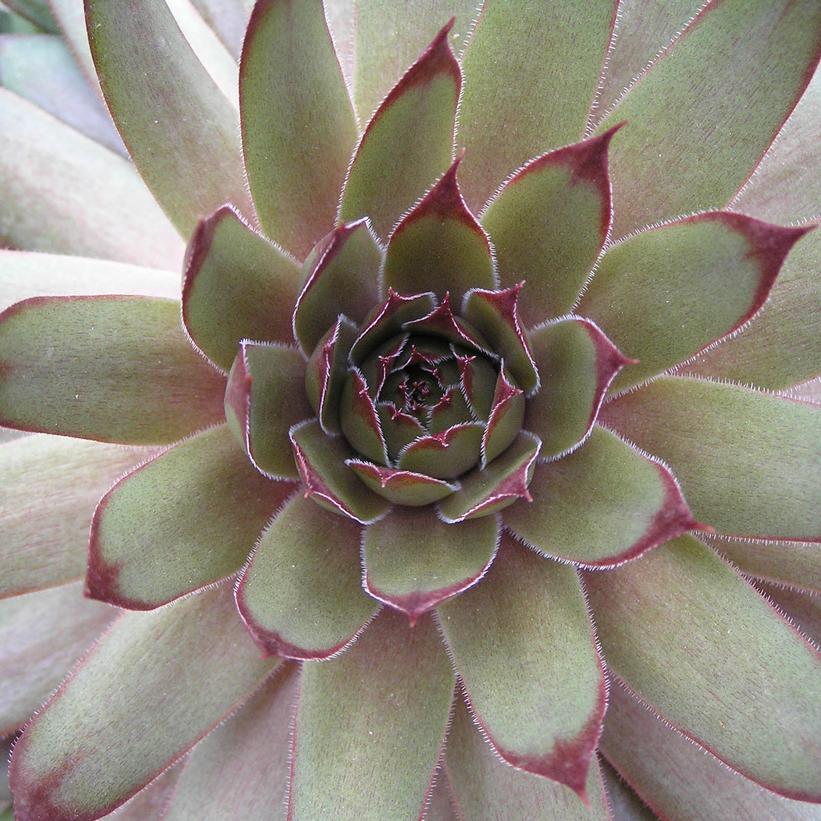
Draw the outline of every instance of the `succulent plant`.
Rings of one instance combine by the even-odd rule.
[[[821,8],[815,0],[514,2],[461,0],[256,1],[6,0],[21,15],[0,39],[1,294],[0,387],[3,481],[0,594],[1,734],[8,746],[15,819],[358,819],[817,818],[821,792],[821,738],[818,370],[818,127]]]

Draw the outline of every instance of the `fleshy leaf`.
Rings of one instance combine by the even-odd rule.
[[[393,88],[373,115],[359,143],[346,179],[338,219],[346,222],[369,215],[379,236],[385,238],[399,218],[447,169],[452,159],[454,119],[461,86],[461,71],[448,43],[452,20],[436,36],[430,45]]]
[[[10,9],[32,23],[40,29],[46,32],[57,32],[58,28],[55,20],[49,8],[48,0],[10,0],[6,4]]]
[[[291,320],[291,307],[296,299],[299,270],[295,262],[245,224],[234,210],[226,206],[199,223],[187,249],[182,298],[184,322],[194,342],[217,365],[228,370],[234,360],[240,340],[275,341],[288,344],[292,341]]]
[[[357,136],[355,115],[327,26],[321,0],[263,0],[255,5],[246,33],[240,67],[240,100],[243,146],[250,189],[264,230],[300,259],[306,256],[313,245],[332,228],[339,192]]]
[[[570,452],[587,438],[592,428],[611,382],[624,365],[634,362],[625,358],[596,324],[586,319],[576,317],[545,325],[530,332],[529,340],[536,366],[546,377],[538,392],[527,401],[525,427],[538,435],[543,441],[542,456],[547,458]]]
[[[603,662],[598,652],[581,585],[574,569],[536,556],[506,537],[487,576],[476,587],[439,607],[440,624],[455,667],[462,680],[468,705],[480,729],[503,759],[518,768],[559,781],[585,798],[585,785],[606,709],[606,693]]]
[[[794,243],[810,229],[804,228],[781,228],[724,211],[688,217],[641,233],[608,250],[577,310],[598,322],[624,353],[640,360],[614,379],[614,391],[630,387],[685,360],[718,339],[733,332],[754,316],[765,302],[783,262]]]
[[[284,817],[283,807],[289,771],[288,752],[290,715],[296,694],[297,671],[285,668],[272,681],[267,683],[228,721],[213,732],[196,747],[181,766],[182,770],[177,786],[163,810],[165,821],[189,821],[194,818],[204,821],[220,821],[228,818],[257,819],[267,816],[272,821]]]
[[[0,601],[0,662],[3,672],[4,685],[0,693],[0,734],[4,737],[13,733],[27,721],[59,684],[70,667],[105,628],[114,616],[113,610],[100,603],[83,599],[81,586],[79,582]]]
[[[346,463],[368,488],[392,503],[413,507],[425,506],[444,498],[454,492],[458,486],[424,474],[377,465],[357,459],[350,459]]]
[[[385,438],[389,459],[393,462],[397,459],[402,449],[418,438],[425,435],[426,431],[418,420],[412,415],[399,411],[393,403],[387,402],[378,404],[377,409]]]
[[[792,625],[811,641],[817,649],[821,644],[821,596],[817,593],[760,581],[756,581],[755,586],[761,592],[788,618]]]
[[[600,753],[599,764],[612,817],[616,818],[620,821],[657,821],[658,816],[652,812],[649,808]]]
[[[338,227],[321,240],[308,256],[303,269],[303,284],[294,311],[293,323],[295,336],[303,350],[310,355],[319,341],[342,313],[357,324],[362,322],[370,309],[378,300],[378,274],[382,259],[382,252],[371,233],[366,219]]]
[[[460,382],[469,405],[479,419],[487,420],[491,411],[497,378],[496,370],[485,357],[472,355],[461,355],[457,354],[456,358],[458,367],[461,375]]]
[[[304,390],[305,364],[297,349],[274,344],[257,343],[243,340],[229,375],[225,396],[225,412],[228,425],[256,468],[266,476],[294,478],[298,475],[289,442],[290,427],[312,415]]]
[[[76,437],[137,444],[161,444],[171,442],[199,428],[221,421],[224,378],[198,356],[188,343],[180,327],[178,302],[133,296],[33,298],[16,304],[0,315],[0,424],[27,430],[57,433]]]
[[[533,476],[535,462],[539,453],[540,443],[537,437],[523,432],[505,452],[485,468],[475,470],[463,477],[460,490],[441,502],[438,508],[445,522],[456,522],[490,515],[511,505],[519,499],[529,502],[531,498],[528,487]]]
[[[488,343],[467,323],[461,318],[454,314],[451,304],[450,293],[446,291],[438,305],[425,315],[419,318],[407,321],[403,326],[412,332],[428,334],[468,348],[483,351],[489,351]]]
[[[524,323],[530,326],[565,313],[571,309],[607,237],[611,216],[610,189],[607,167],[607,152],[610,141],[620,126],[616,126],[603,135],[551,152],[531,161],[508,180],[482,213],[481,222],[490,235],[495,248],[501,285],[510,287],[525,279],[520,312]]]
[[[238,59],[241,53],[242,41],[246,30],[250,12],[254,4],[254,0],[241,0],[227,3],[222,0],[191,0],[206,22],[210,26],[232,55]]]
[[[354,522],[319,509],[311,500],[296,495],[287,502],[263,533],[251,559],[241,576],[236,595],[239,611],[254,638],[266,654],[304,659],[326,658],[339,652],[352,641],[379,608],[364,592],[360,584],[359,555],[361,528]]]
[[[465,91],[460,105],[458,143],[469,148],[460,177],[469,206],[479,209],[502,181],[519,166],[546,151],[580,139],[604,59],[614,8],[610,0],[591,0],[580,5],[566,2],[517,5],[514,14],[506,3],[484,4],[464,56]]]
[[[707,3],[671,46],[642,74],[612,113],[598,126],[601,132],[621,120],[629,122],[610,151],[615,210],[614,229],[617,236],[648,223],[683,213],[723,206],[750,174],[806,87],[818,58],[821,9],[814,1],[795,3],[790,0],[739,0]],[[730,100],[744,100],[744,105],[723,104]]]
[[[406,614],[412,627],[423,613],[472,586],[485,574],[495,555],[499,539],[499,524],[494,518],[489,517],[473,522],[451,525],[438,520],[430,509],[416,510],[397,508],[379,522],[367,527],[363,539],[364,584],[366,590],[378,600]]]
[[[333,512],[340,513],[366,525],[375,521],[385,514],[389,508],[387,501],[370,491],[346,464],[346,460],[354,455],[339,437],[335,438],[326,436],[315,420],[292,427],[290,434],[299,473],[304,485],[305,495],[310,497],[319,505]]]
[[[411,630],[404,617],[385,608],[359,639],[342,657],[330,663],[306,662],[303,666],[300,694],[292,738],[292,771],[288,800],[288,817],[293,819],[342,818],[410,818],[419,816],[444,742],[455,681],[440,640],[430,619],[425,617]]]
[[[666,719],[738,771],[779,794],[803,800],[819,801],[818,758],[819,717],[818,654],[776,612],[757,591],[711,551],[691,536],[683,536],[638,560],[605,573],[588,573],[585,578],[608,666]]]
[[[236,206],[246,217],[253,214],[245,186],[235,109],[213,81],[190,46],[166,3],[153,3],[136,15],[129,6],[104,0],[84,0],[90,46],[99,79],[108,107],[134,162],[155,197],[184,237],[190,235],[198,220],[227,202]]]
[[[4,569],[0,582],[0,598],[51,587],[82,578],[85,571],[89,524],[98,500],[118,477],[147,455],[147,451],[60,437],[36,435],[0,444],[0,457],[4,486],[0,508],[0,529],[4,535],[0,543],[0,561]]]
[[[664,377],[605,406],[602,413],[603,422],[671,466],[696,517],[728,535],[816,540],[821,532],[821,501],[817,479],[821,434],[821,417],[812,406],[735,386],[686,378]]]
[[[482,441],[482,468],[491,462],[512,444],[521,430],[525,412],[525,399],[522,390],[511,383],[503,366],[499,372],[491,409]]]
[[[102,147],[13,93],[0,88],[0,174],[3,180],[3,208],[0,214],[0,237],[20,249],[106,258],[136,264],[177,269],[183,253],[183,243],[127,160]]]
[[[356,326],[345,317],[341,315],[316,346],[306,366],[306,393],[324,432],[328,434],[340,433],[339,404],[347,370],[347,361],[349,352],[358,332]]]
[[[423,473],[442,479],[454,479],[464,473],[479,461],[483,426],[477,423],[462,423],[437,434],[424,436],[413,441],[400,452],[397,464],[400,469]]]
[[[402,219],[390,237],[385,260],[384,284],[401,293],[410,294],[428,290],[442,296],[449,291],[456,304],[460,304],[464,294],[472,288],[493,288],[496,281],[495,266],[488,237],[466,205],[461,195],[456,175],[461,158],[457,158],[446,173]]]
[[[518,301],[522,288],[521,284],[503,290],[493,291],[475,289],[466,294],[462,312],[467,320],[489,341],[491,349],[504,360],[508,369],[518,385],[531,394],[539,385],[539,374],[533,359],[526,336],[520,322],[518,311]]]
[[[343,434],[350,445],[359,455],[386,465],[388,456],[385,440],[376,406],[369,393],[369,388],[360,371],[352,367],[345,379],[340,401],[340,421]]]
[[[534,504],[517,506],[505,514],[505,523],[517,536],[539,552],[590,567],[610,567],[632,559],[698,525],[691,513],[672,474],[662,465],[647,458],[606,430],[596,426],[587,442],[573,454],[557,461],[537,466],[530,488]]]
[[[50,700],[15,746],[11,775],[17,811],[23,818],[48,818],[54,821],[99,817],[113,810],[155,777],[234,710],[276,666],[277,660],[261,659],[233,608],[230,585],[221,585],[151,613],[124,613]]]
[[[468,710],[461,700],[457,703],[446,749],[446,770],[454,801],[466,818],[531,819],[560,819],[564,821],[610,821],[598,766],[592,759],[585,790],[591,802],[591,808],[585,807],[574,792],[566,786],[511,767],[500,761],[473,723]]]
[[[428,427],[430,433],[435,434],[440,433],[452,426],[466,422],[476,421],[458,385],[454,385],[446,390],[437,404],[430,407],[428,415],[429,416]]]
[[[601,744],[604,752],[618,770],[640,793],[659,817],[675,818],[685,816],[697,807],[701,818],[719,818],[729,813],[738,818],[760,819],[769,818],[785,821],[810,821],[818,809],[805,803],[786,800],[732,771],[667,725],[642,704],[628,687],[615,685],[611,688],[609,709]]]
[[[89,596],[127,609],[150,610],[238,571],[268,519],[294,489],[295,483],[271,482],[254,469],[225,425],[201,433],[175,446],[123,477],[100,501],[91,524],[86,592]]]

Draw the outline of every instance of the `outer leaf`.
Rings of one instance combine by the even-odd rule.
[[[321,0],[263,0],[254,7],[244,43],[240,71],[240,101],[243,145],[249,184],[262,226],[267,233],[301,259],[333,225],[338,195],[357,136],[355,116],[326,22]]]
[[[0,250],[0,310],[4,310],[16,302],[32,296],[56,296],[67,293],[89,295],[104,293],[117,293],[174,298],[179,296],[179,285],[177,277],[171,272],[105,260],[79,257],[8,250]]]
[[[348,222],[363,216],[369,216],[378,235],[384,238],[403,214],[451,164],[454,120],[461,84],[461,72],[448,43],[452,21],[438,33],[430,45],[393,88],[373,115],[360,141],[349,171],[339,209],[338,220]]]
[[[252,214],[243,177],[235,111],[199,61],[165,3],[154,3],[136,13],[132,2],[112,2],[108,0],[85,0],[90,45],[100,83],[110,111],[134,162],[156,198],[181,233],[188,236],[198,220],[228,201],[247,215]]]
[[[403,617],[385,609],[345,656],[328,664],[309,662],[303,666],[300,698],[292,738],[292,772],[288,800],[288,814],[291,819],[344,818],[402,818],[419,816],[443,743],[452,700],[454,681],[446,656],[431,621],[423,618],[412,631]],[[327,710],[330,703],[338,706],[334,711]]]
[[[791,247],[809,229],[803,228],[781,228],[724,211],[690,217],[640,234],[607,251],[587,292],[583,297],[577,311],[599,322],[622,350],[640,361],[615,378],[614,390],[628,388],[692,356],[718,338],[730,334],[754,316],[762,306]]]
[[[604,429],[596,427],[585,445],[569,457],[537,467],[530,486],[534,504],[516,506],[505,514],[506,524],[514,533],[539,552],[587,566],[609,567],[637,557],[654,547],[698,525],[690,512],[673,476],[664,466],[645,457]]]
[[[392,503],[412,507],[425,506],[444,498],[452,493],[459,486],[426,475],[377,465],[358,459],[351,459],[346,462],[367,487]]]
[[[266,654],[305,659],[326,658],[340,651],[351,642],[378,610],[378,606],[366,596],[360,585],[358,556],[361,530],[355,523],[318,509],[312,501],[297,495],[289,500],[262,535],[250,562],[244,570],[236,593],[237,605],[249,630]]]
[[[228,818],[284,820],[284,801],[289,769],[288,754],[289,718],[296,693],[297,673],[286,668],[271,682],[264,685],[234,717],[218,728],[199,744],[183,764],[180,779],[162,817],[171,821],[187,821],[194,818],[204,821],[223,821]]]
[[[585,790],[591,801],[591,808],[585,807],[573,791],[563,785],[513,768],[499,761],[472,722],[467,709],[460,700],[457,705],[446,748],[446,768],[454,804],[458,808],[461,818],[489,819],[561,819],[567,821],[609,821],[610,817],[602,787],[599,769],[595,761],[590,768]]]
[[[400,507],[365,530],[363,540],[364,584],[367,591],[377,599],[407,615],[412,627],[424,612],[475,584],[486,572],[495,555],[499,539],[498,521],[490,517],[457,525],[448,525],[436,518],[431,510],[416,510]]]
[[[183,248],[178,236],[125,159],[100,146],[9,91],[0,88],[0,197],[4,205],[0,212],[0,238],[17,248],[107,258],[149,266],[177,268]]]
[[[611,701],[602,741],[602,749],[616,767],[661,817],[710,821],[724,817],[767,819],[774,821],[802,821],[817,817],[815,806],[783,799],[726,768],[718,761],[661,721],[646,708],[626,686],[616,686],[611,689]]]
[[[543,440],[542,457],[553,457],[569,452],[585,440],[591,431],[608,388],[619,371],[632,361],[625,358],[596,324],[584,318],[571,318],[535,329],[528,336],[536,367],[546,378],[538,391],[526,405],[525,428],[533,431]]]
[[[86,592],[91,597],[122,607],[139,610],[152,609],[234,573],[241,567],[265,523],[295,486],[289,483],[275,483],[264,478],[253,468],[225,425],[196,435],[165,452],[125,476],[100,500],[91,525]]]
[[[289,440],[289,428],[312,414],[305,393],[305,363],[295,348],[242,341],[230,374],[225,396],[225,410],[228,424],[256,468],[264,474],[274,478],[281,477],[296,478],[297,472]]]
[[[291,343],[291,309],[297,296],[298,268],[295,262],[245,224],[233,209],[225,205],[198,225],[187,249],[182,297],[184,323],[195,343],[216,364],[227,370],[234,360],[240,339]]]
[[[0,601],[0,658],[5,683],[0,693],[0,736],[9,735],[23,725],[60,682],[69,668],[105,627],[113,616],[112,610],[101,604],[83,599],[81,587],[78,583]]]
[[[51,587],[82,578],[85,570],[89,523],[99,498],[121,474],[147,454],[142,450],[37,434],[0,445],[0,457],[4,486],[0,508],[0,528],[4,536],[0,544],[0,561],[4,569],[0,582],[0,598]]]
[[[366,219],[340,226],[325,237],[310,253],[303,269],[303,284],[293,314],[294,335],[305,353],[310,354],[320,340],[341,314],[358,324],[363,321],[371,308],[378,300],[378,275],[383,256],[382,251],[372,235]]]
[[[391,235],[385,260],[384,284],[408,295],[430,290],[441,297],[448,291],[456,305],[460,304],[464,294],[472,288],[493,288],[496,279],[494,262],[488,237],[462,199],[456,177],[456,172],[460,161],[459,157],[434,186],[401,221]]]
[[[353,454],[340,439],[326,437],[315,420],[292,427],[290,435],[300,476],[305,487],[306,496],[311,496],[320,506],[365,524],[375,521],[386,513],[389,507],[387,502],[367,488],[345,463]]]
[[[0,64],[2,68],[1,82],[4,87],[25,98],[88,137],[119,153],[126,154],[123,145],[95,89],[90,86],[66,44],[58,36],[17,34],[0,36]]]
[[[508,179],[483,212],[481,223],[490,234],[496,250],[501,285],[509,287],[524,279],[526,283],[520,309],[524,324],[532,325],[567,312],[571,309],[607,237],[611,218],[610,187],[607,168],[607,152],[610,141],[620,126],[616,126],[603,135],[551,152],[531,161]]]
[[[611,115],[604,119],[598,130],[607,129],[620,119],[629,123],[610,153],[614,192],[615,212],[614,229],[617,236],[653,221],[691,211],[723,206],[748,176],[794,106],[809,81],[818,58],[821,9],[813,0],[733,0],[726,2],[710,1],[673,45],[641,77]]]
[[[0,314],[0,423],[26,430],[53,432],[76,437],[139,444],[169,443],[192,431],[221,420],[223,379],[193,351],[180,330],[178,304],[170,300],[114,296],[34,298],[17,304]]]
[[[821,501],[817,479],[821,418],[811,406],[725,384],[671,377],[661,379],[608,405],[602,417],[604,422],[650,452],[666,460],[679,479],[695,517],[727,534],[793,539],[817,539],[821,533]]]
[[[581,138],[591,99],[595,91],[608,40],[614,4],[605,0],[593,0],[582,5],[571,3],[533,4],[517,0],[516,4],[493,2],[484,5],[464,57],[465,91],[460,107],[458,144],[469,147],[461,177],[469,206],[479,208],[508,174],[533,157]]]
[[[276,667],[277,661],[260,659],[233,608],[230,586],[223,585],[149,614],[125,613],[54,695],[15,747],[11,776],[17,809],[22,818],[87,819],[97,818],[118,806],[161,772],[229,714]],[[128,745],[121,744],[124,737],[131,739]]]
[[[613,670],[669,720],[737,770],[780,794],[803,800],[819,800],[818,779],[821,698],[816,685],[820,660],[804,639],[789,627],[757,592],[717,556],[692,537],[686,535],[639,560],[606,573],[587,574],[586,580],[609,669]]]
[[[815,230],[801,239],[787,259],[767,302],[749,325],[741,333],[702,353],[697,360],[683,369],[688,372],[725,378],[776,390],[789,387],[816,376],[821,358],[821,315],[815,311],[808,311],[807,306],[821,303],[821,280],[817,273],[817,261],[821,252],[821,231]]]
[[[512,766],[564,783],[584,798],[588,771],[600,733],[606,698],[603,663],[598,652],[576,570],[543,559],[515,544],[508,536],[487,577],[473,589],[439,607],[440,623],[456,669],[462,680],[468,704],[480,728],[497,752]]]

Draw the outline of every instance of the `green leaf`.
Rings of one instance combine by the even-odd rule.
[[[460,106],[458,144],[469,148],[460,176],[469,206],[479,209],[506,177],[518,167],[543,152],[580,140],[606,51],[614,8],[610,0],[591,0],[581,5],[565,0],[547,5],[517,0],[513,3],[485,4],[464,55],[465,90]]]
[[[423,436],[416,439],[400,451],[397,465],[400,469],[422,473],[441,479],[455,479],[479,462],[483,427],[480,423],[464,423],[452,427],[439,434]]]
[[[91,526],[86,591],[89,596],[127,609],[150,610],[238,571],[268,519],[294,489],[293,483],[273,482],[260,475],[249,462],[225,425],[205,431],[180,443],[123,477],[99,502]]]
[[[178,298],[180,289],[177,275],[171,272],[111,261],[84,257],[0,249],[0,311],[23,299],[35,296],[57,296],[68,293],[75,295],[87,295],[120,293],[124,294]]]
[[[294,334],[304,352],[309,355],[341,313],[357,324],[361,323],[378,299],[378,279],[383,253],[373,236],[367,219],[341,226],[322,239],[309,255],[303,268],[303,282],[293,315]]]
[[[178,269],[183,247],[177,234],[145,188],[128,161],[96,143],[9,91],[0,88],[0,196],[4,205],[0,212],[0,237],[17,248],[113,259],[142,265]]]
[[[457,18],[449,36],[454,50],[459,53],[467,38],[471,22],[476,12],[476,0],[408,0],[398,5],[392,0],[358,0],[356,4],[356,30],[354,46],[356,67],[353,85],[357,110],[362,120],[367,120],[404,72],[452,15]]]
[[[182,764],[179,780],[162,815],[168,821],[189,821],[194,818],[204,821],[223,821],[229,818],[283,820],[289,765],[288,757],[290,716],[297,693],[297,671],[284,668],[273,681],[264,684],[236,715],[215,730],[197,746]]]
[[[698,525],[692,516],[673,476],[663,465],[649,459],[605,429],[595,427],[586,443],[570,456],[537,466],[530,488],[534,503],[527,505],[519,504],[505,514],[505,523],[516,535],[540,553],[590,567],[611,567],[633,558]]]
[[[0,35],[0,62],[3,70],[0,80],[5,88],[26,99],[91,139],[120,154],[126,155],[125,149],[95,88],[88,83],[69,48],[61,38],[55,35],[15,35]]]
[[[467,703],[479,727],[501,757],[513,766],[564,783],[585,799],[585,787],[605,711],[606,697],[603,662],[599,655],[580,582],[574,569],[542,558],[505,537],[490,572],[479,585],[439,607],[440,624],[456,670],[463,683]]]
[[[18,813],[23,817],[45,817],[58,821],[80,817],[97,818],[113,810],[164,770],[240,705],[276,666],[279,661],[261,658],[233,608],[231,585],[221,585],[151,613],[125,613],[51,699],[17,744],[10,774]]]
[[[235,109],[214,82],[193,51],[165,3],[153,3],[137,14],[127,5],[106,0],[85,0],[90,45],[99,80],[111,114],[136,166],[159,203],[183,236],[194,231],[198,220],[228,201],[248,217],[253,214],[245,186]]]
[[[444,498],[454,492],[458,486],[426,475],[377,465],[358,459],[350,459],[345,462],[367,487],[390,502],[396,504],[411,507],[425,506]]]
[[[402,616],[385,609],[361,637],[342,657],[329,663],[306,662],[303,667],[301,689],[292,739],[292,773],[288,798],[288,817],[293,819],[344,818],[411,818],[420,816],[444,741],[454,689],[454,678],[440,640],[429,618],[424,618],[411,630]]]
[[[592,760],[585,789],[592,806],[587,808],[571,789],[561,784],[511,767],[499,761],[472,721],[468,710],[461,701],[457,703],[446,749],[446,767],[454,802],[468,819],[558,819],[565,821],[610,821],[598,764]]]
[[[222,420],[223,377],[201,359],[187,342],[180,327],[178,303],[168,300],[137,297],[38,297],[16,304],[0,315],[0,424],[30,430],[133,444],[159,444],[172,442],[195,430]]]
[[[292,427],[290,434],[299,473],[305,488],[305,494],[322,507],[350,518],[362,524],[372,523],[383,516],[389,508],[387,501],[369,490],[345,463],[354,455],[340,437],[327,437],[314,419]]]
[[[208,24],[233,56],[238,59],[241,53],[242,43],[246,30],[249,17],[254,4],[254,0],[233,0],[229,2],[222,0],[192,0],[193,4]]]
[[[772,141],[808,83],[818,56],[818,38],[821,25],[821,7],[812,0],[734,0],[708,3],[669,49],[634,83],[631,90],[599,126],[599,132],[622,120],[629,122],[610,152],[615,210],[614,229],[617,236],[662,218],[725,205],[746,179]]]
[[[187,250],[182,295],[184,323],[194,342],[215,363],[227,371],[231,366],[241,340],[292,342],[291,311],[297,296],[299,272],[297,264],[279,249],[247,226],[232,208],[225,206],[198,224]]]
[[[119,808],[116,812],[117,821],[144,821],[149,818],[156,818],[163,812],[173,796],[182,767],[178,766],[172,766]]]
[[[46,32],[54,32],[58,31],[57,25],[49,8],[48,0],[5,0],[5,5]]]
[[[441,297],[448,292],[454,303],[459,305],[465,293],[472,288],[493,288],[496,280],[494,261],[487,235],[466,206],[459,190],[456,173],[460,160],[458,158],[435,185],[402,219],[391,235],[387,250],[383,278],[385,285],[405,294],[415,294],[421,291],[431,291]]]
[[[490,235],[495,249],[502,286],[510,287],[525,279],[524,296],[520,309],[524,324],[531,326],[570,311],[606,239],[611,221],[610,186],[607,169],[607,151],[611,139],[620,126],[616,126],[605,134],[543,155],[531,161],[509,178],[483,211],[480,222]]]
[[[429,508],[421,510],[398,507],[382,520],[368,527],[363,536],[364,587],[373,597],[407,615],[412,627],[423,613],[472,586],[485,574],[496,553],[499,539],[499,525],[495,518],[487,517],[474,522],[452,525],[440,521]]]
[[[585,440],[591,431],[608,388],[618,372],[629,362],[594,322],[575,317],[542,326],[530,332],[528,336],[536,366],[545,379],[538,392],[527,401],[524,426],[538,435],[543,443],[542,456],[547,458],[569,453]]]
[[[298,258],[304,258],[313,246],[333,225],[339,193],[357,137],[355,115],[329,33],[321,0],[263,0],[255,5],[246,33],[240,67],[240,102],[243,147],[250,189],[264,230]]]
[[[694,362],[682,368],[689,373],[718,377],[775,390],[787,388],[816,376],[821,358],[821,316],[817,311],[807,310],[808,306],[821,303],[821,279],[818,275],[818,260],[821,253],[821,230],[814,230],[799,240],[787,259],[766,303],[748,326],[738,334],[703,353]]]
[[[640,360],[615,377],[613,391],[629,388],[689,358],[719,338],[730,335],[755,315],[765,302],[782,265],[793,244],[809,229],[803,228],[781,228],[726,211],[688,217],[641,233],[608,250],[578,307],[578,312],[597,321],[625,354]]]
[[[358,368],[352,367],[346,376],[340,400],[340,418],[342,433],[355,452],[366,459],[370,459],[384,465],[388,463],[388,455],[386,443],[380,420],[374,400],[369,396],[369,387]]]
[[[612,815],[620,821],[657,821],[657,815],[651,811],[635,792],[631,789],[604,757],[600,755],[599,763]]]
[[[243,340],[229,375],[225,396],[225,412],[228,425],[254,465],[260,472],[272,478],[294,478],[298,475],[289,439],[289,431],[291,426],[311,416],[311,408],[304,393],[305,363],[296,349],[275,344],[263,344]]]
[[[380,608],[361,588],[359,554],[361,528],[354,522],[319,509],[311,500],[295,495],[282,508],[262,535],[250,561],[242,573],[236,593],[237,604],[244,621],[265,654],[304,659],[327,658],[340,652],[353,641]]]
[[[449,23],[436,36],[428,47],[388,94],[374,114],[360,140],[346,180],[338,216],[339,222],[348,222],[368,215],[378,235],[384,239],[401,216],[445,172],[452,160],[454,119],[461,85],[461,71],[448,43]]]
[[[730,385],[686,378],[665,377],[606,406],[602,416],[603,422],[646,450],[667,461],[680,482],[695,517],[726,534],[791,539],[816,539],[821,531],[821,499],[817,480],[821,438],[821,417],[809,405]]]
[[[764,789],[722,765],[719,761],[668,726],[643,705],[627,686],[613,686],[611,690],[609,711],[601,744],[604,752],[623,776],[634,786],[660,817],[678,818],[691,816],[696,808],[700,818],[730,817],[756,819],[772,818],[781,821],[808,821],[817,816],[817,807],[805,803],[787,800]]]
[[[821,695],[817,686],[818,655],[745,580],[694,537],[684,536],[637,560],[605,573],[587,573],[585,578],[608,666],[669,721],[741,773],[783,796],[819,801],[817,740],[821,731]]]
[[[4,486],[0,508],[0,528],[4,536],[0,543],[0,561],[4,569],[0,582],[0,598],[51,587],[82,578],[86,566],[89,524],[99,499],[124,472],[150,453],[143,450],[46,435],[33,435],[0,444],[0,463]]]
[[[821,597],[817,593],[785,587],[780,584],[773,584],[757,581],[756,588],[766,596],[789,620],[791,624],[813,643],[816,648],[821,644]]]
[[[0,696],[0,736],[8,736],[24,725],[31,715],[56,688],[70,667],[105,628],[115,613],[104,605],[83,599],[81,583],[74,583],[0,601],[0,663],[2,667],[4,684]]]
[[[390,402],[382,402],[377,405],[377,411],[381,422],[389,457],[392,463],[397,460],[401,451],[414,440],[426,434],[426,430],[414,416],[397,410],[396,406]]]

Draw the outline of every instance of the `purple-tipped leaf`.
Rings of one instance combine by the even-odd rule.
[[[465,320],[454,314],[451,304],[450,292],[445,291],[438,305],[427,314],[417,319],[410,320],[405,323],[407,330],[416,333],[428,334],[444,339],[461,346],[480,351],[489,351],[489,344]]]
[[[358,459],[350,459],[346,463],[356,474],[367,487],[390,502],[395,504],[412,507],[426,506],[446,497],[458,489],[458,484],[452,483],[423,474],[374,464]]]
[[[358,368],[351,368],[346,376],[340,400],[340,422],[342,433],[352,448],[363,457],[384,464],[388,462],[387,448],[375,402],[370,396],[369,387]]]
[[[396,464],[400,469],[424,473],[440,479],[454,479],[464,473],[479,461],[483,428],[482,424],[470,422],[456,425],[438,434],[422,436],[409,444],[400,453]]]
[[[494,393],[490,412],[482,441],[482,467],[485,467],[511,445],[521,431],[525,412],[525,398],[522,390],[511,383],[505,371],[503,363],[499,373]]]

